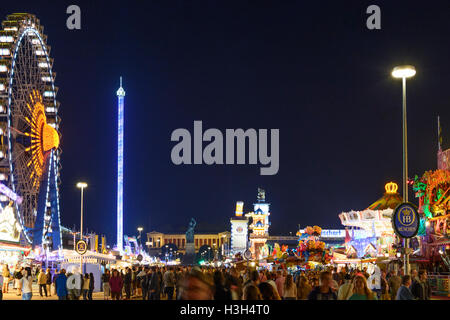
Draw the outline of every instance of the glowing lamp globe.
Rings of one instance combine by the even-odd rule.
[[[410,65],[405,65],[401,66],[398,66],[394,68],[392,72],[392,76],[395,78],[409,78],[413,77],[416,73],[416,70],[414,66]]]
[[[87,183],[83,182],[78,182],[76,186],[78,187],[76,188],[86,188],[88,186]]]

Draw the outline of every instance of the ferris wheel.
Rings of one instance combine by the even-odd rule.
[[[50,48],[46,43],[47,36],[43,32],[43,27],[35,16],[27,13],[16,13],[8,16],[2,23],[2,30],[0,30],[0,172],[0,183],[8,187],[15,194],[19,196],[21,201],[14,201],[15,216],[21,227],[21,242],[56,250],[61,246],[61,237],[59,203],[59,192],[60,150],[59,145],[60,139],[58,110],[59,104],[56,100],[57,88],[54,84],[55,74],[52,70],[53,61],[50,57]],[[0,207],[13,203],[9,197],[0,195]]]

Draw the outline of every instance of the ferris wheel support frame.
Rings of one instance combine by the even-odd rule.
[[[51,105],[54,109],[53,115],[45,114],[53,117],[58,128],[58,104],[56,100],[57,89],[54,84],[54,74],[52,70],[52,64],[49,54],[49,48],[45,42],[46,36],[42,33],[43,29],[34,15],[26,14],[13,14],[8,16],[2,25],[6,26],[1,35],[4,41],[0,41],[0,45],[4,45],[6,41],[11,44],[10,51],[11,56],[0,56],[0,62],[7,62],[10,58],[10,71],[7,75],[8,82],[7,93],[7,126],[8,154],[10,185],[13,191],[20,194],[22,190],[16,190],[14,179],[15,164],[13,156],[11,128],[12,130],[12,114],[14,75],[18,58],[19,49],[24,45],[23,40],[26,36],[30,37],[28,41],[34,37],[39,40],[39,45],[43,52],[39,56],[46,59],[47,69],[41,72],[38,65],[38,76],[42,78],[42,86],[47,87],[50,81],[52,96]],[[49,249],[56,249],[61,248],[61,237],[58,182],[59,174],[59,149],[52,149],[44,154],[43,173],[37,196],[37,202],[35,210],[35,219],[33,223],[33,228],[27,228],[18,203],[15,203],[16,213],[16,218],[21,226],[21,244],[31,244],[33,248],[41,246],[45,243]],[[36,50],[33,54],[34,59],[30,63],[38,63],[39,58]],[[51,237],[53,243],[49,248],[47,240]],[[44,76],[51,80],[43,80]]]

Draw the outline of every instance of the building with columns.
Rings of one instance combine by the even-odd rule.
[[[161,232],[155,231],[147,233],[147,246],[151,253],[158,251],[165,245],[170,244],[174,244],[178,249],[179,253],[185,253],[186,243],[186,237],[185,233],[174,233],[166,234]],[[198,251],[201,246],[206,245],[210,246],[214,249],[225,250],[229,250],[231,234],[228,230],[220,233],[195,233],[194,238],[195,250]]]

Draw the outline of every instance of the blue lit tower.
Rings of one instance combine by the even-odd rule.
[[[122,86],[122,77],[120,77],[120,87],[117,91],[118,101],[118,160],[117,193],[117,248],[121,253],[123,250],[123,147],[124,125],[124,102],[125,92]]]

